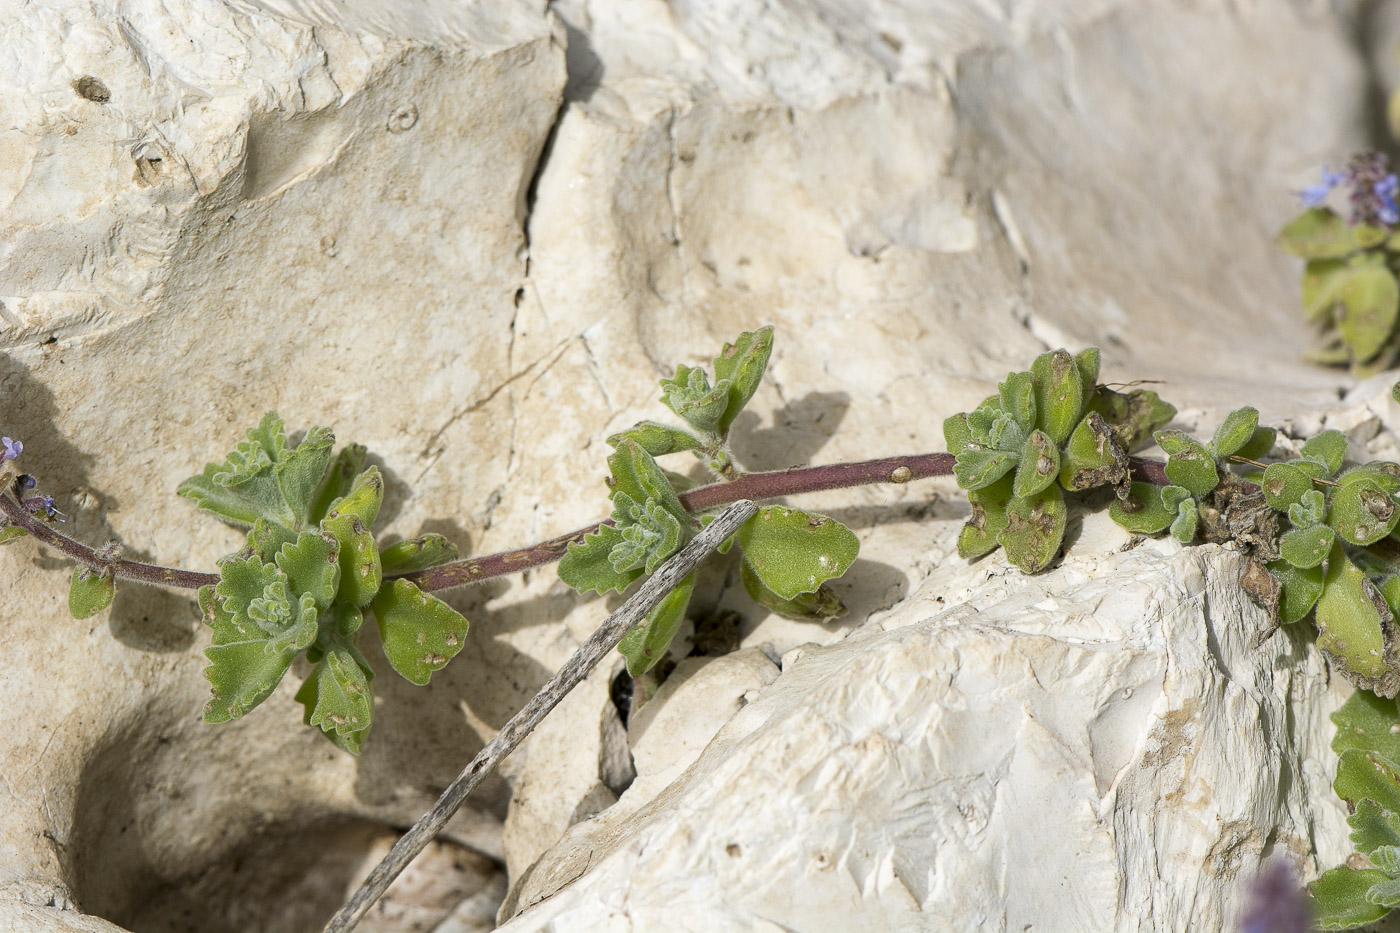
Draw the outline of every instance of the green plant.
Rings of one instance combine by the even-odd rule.
[[[1400,335],[1395,327],[1400,311],[1400,288],[1395,273],[1400,267],[1400,238],[1394,231],[1400,217],[1396,202],[1400,184],[1383,154],[1371,152],[1355,155],[1344,173],[1324,168],[1322,182],[1299,193],[1306,210],[1282,229],[1276,240],[1282,248],[1306,261],[1302,279],[1302,302],[1306,318],[1323,332],[1325,342],[1310,356],[1314,361],[1329,364],[1349,364],[1356,375],[1369,375],[1393,366],[1400,358]],[[1330,191],[1340,186],[1350,188],[1351,217],[1344,218],[1324,204]]]
[[[762,473],[743,473],[729,444],[729,429],[759,387],[772,349],[772,330],[763,327],[725,346],[709,371],[683,366],[662,383],[663,401],[685,426],[645,421],[609,438],[609,520],[517,550],[459,560],[453,546],[435,534],[382,546],[372,534],[383,497],[383,478],[358,444],[335,451],[331,430],[313,427],[293,446],[278,415],[268,413],[227,456],[180,484],[179,493],[246,534],[245,545],[210,574],[129,561],[117,545],[92,549],[56,531],[65,516],[14,463],[24,452],[20,442],[0,437],[0,543],[31,535],[75,560],[68,601],[75,618],[89,617],[111,605],[117,579],[196,589],[210,631],[206,721],[220,723],[243,716],[266,699],[301,656],[309,670],[297,694],[307,720],[345,751],[359,752],[372,724],[371,668],[357,645],[366,612],[372,616],[385,656],[399,675],[423,685],[462,648],[469,622],[430,593],[559,560],[560,578],[581,593],[621,592],[663,569],[728,503],[949,474],[967,491],[973,514],[957,539],[961,556],[977,560],[1001,548],[1011,563],[1032,574],[1050,568],[1061,550],[1071,507],[1105,509],[1133,534],[1171,533],[1179,542],[1234,542],[1251,556],[1245,587],[1283,625],[1314,618],[1319,649],[1361,690],[1340,714],[1338,791],[1353,807],[1354,839],[1368,866],[1330,872],[1312,888],[1329,930],[1400,904],[1400,747],[1392,732],[1400,674],[1395,617],[1400,608],[1400,464],[1382,461],[1346,466],[1347,437],[1327,430],[1301,444],[1298,455],[1264,463],[1279,439],[1251,407],[1230,412],[1208,442],[1166,427],[1176,410],[1148,389],[1120,393],[1098,383],[1098,350],[1045,352],[1025,371],[1011,373],[976,409],[949,417],[942,426],[950,451]],[[831,518],[777,504],[726,518],[735,524],[720,550],[739,549],[738,576],[758,604],[792,618],[824,622],[845,609],[825,585],[850,568],[860,550],[855,534]],[[671,566],[665,592],[652,592],[642,623],[617,636],[630,673],[645,677],[666,652],[689,607],[696,576]],[[716,479],[704,486],[659,465],[658,458],[690,451]],[[1167,453],[1165,463],[1133,454],[1151,438]]]

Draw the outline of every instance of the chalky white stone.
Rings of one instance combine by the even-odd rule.
[[[1323,5],[1051,0],[843,4],[822,0],[573,0],[469,4],[436,0],[46,0],[0,7],[0,424],[84,541],[121,540],[156,562],[207,569],[242,540],[170,493],[274,406],[293,427],[325,422],[383,459],[386,534],[440,533],[480,554],[566,532],[603,515],[602,437],[659,412],[655,378],[706,360],[741,329],[777,326],[771,373],[734,431],[735,452],[749,470],[942,448],[939,425],[1047,346],[1103,346],[1105,380],[1162,379],[1186,426],[1206,430],[1243,401],[1304,431],[1335,422],[1380,456],[1396,448],[1382,386],[1336,402],[1343,375],[1302,365],[1296,264],[1269,242],[1318,168],[1365,143],[1369,54],[1389,56],[1394,23],[1382,16],[1360,50],[1343,15]],[[1035,579],[951,556],[965,504],[945,481],[810,496],[795,503],[852,523],[863,555],[840,587],[852,615],[826,628],[765,617],[724,564],[701,574],[695,612],[738,611],[745,654],[687,668],[694,723],[659,708],[635,747],[638,777],[614,803],[630,771],[601,671],[451,824],[449,837],[510,867],[512,929],[868,929],[872,928],[1203,929],[1226,920],[1262,850],[1286,848],[1311,872],[1346,854],[1341,811],[1330,795],[1329,712],[1344,694],[1293,635],[1248,648],[1260,618],[1241,598],[1234,555],[1149,544],[1130,551],[1088,520],[1063,566]],[[121,587],[111,610],[77,624],[64,611],[65,566],[24,541],[1,550],[0,926],[44,931],[195,926],[207,931],[303,929],[328,915],[384,832],[407,824],[607,614],[607,600],[575,598],[547,570],[447,596],[474,624],[466,648],[425,690],[400,681],[375,650],[376,725],[361,759],[348,758],[302,725],[293,676],[254,714],[224,727],[202,725],[204,633],[191,595]],[[471,915],[502,888],[484,873]]]

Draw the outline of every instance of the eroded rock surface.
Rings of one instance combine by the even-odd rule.
[[[1375,23],[1319,6],[1091,2],[869,4],[604,0],[499,4],[45,0],[0,11],[0,422],[85,541],[123,540],[139,558],[208,569],[240,539],[170,493],[269,409],[368,445],[388,477],[387,534],[443,533],[468,552],[487,553],[569,531],[603,514],[602,437],[657,412],[655,378],[707,358],[738,331],[771,322],[779,334],[769,376],[733,435],[749,470],[942,447],[940,423],[1047,346],[1103,346],[1106,380],[1162,378],[1185,426],[1206,428],[1241,401],[1309,429],[1327,416],[1381,453],[1392,441],[1382,392],[1337,407],[1338,374],[1303,366],[1295,265],[1268,242],[1315,171],[1367,141],[1369,54],[1388,54]],[[1064,565],[1035,580],[950,556],[965,506],[946,481],[803,500],[853,525],[864,550],[841,589],[852,615],[827,628],[780,621],[753,606],[727,563],[701,575],[696,613],[738,611],[743,656],[689,665],[697,722],[635,735],[636,781],[602,670],[453,822],[450,841],[511,869],[513,929],[718,928],[934,928],[929,912],[959,899],[969,925],[1078,929],[1206,929],[1234,908],[1238,880],[1267,849],[1288,849],[1310,868],[1341,858],[1345,833],[1328,793],[1327,712],[1338,697],[1312,653],[1285,635],[1248,650],[1258,617],[1234,589],[1235,557],[1148,545],[1125,553],[1086,532]],[[259,711],[226,727],[201,725],[203,632],[191,596],[124,587],[109,612],[79,624],[66,617],[64,564],[23,542],[0,551],[0,603],[8,644],[0,687],[0,921],[23,929],[159,929],[241,930],[325,916],[390,829],[406,826],[606,614],[608,601],[575,598],[546,570],[450,596],[475,623],[467,649],[426,689],[409,687],[376,656],[376,726],[361,759],[349,759],[302,725],[291,677]],[[455,921],[466,926],[504,892],[500,871],[478,866],[480,887]]]

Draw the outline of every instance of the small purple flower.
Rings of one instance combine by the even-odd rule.
[[[1240,922],[1240,933],[1308,933],[1312,924],[1309,900],[1284,859],[1276,858],[1264,867],[1251,886],[1249,904]]]
[[[0,453],[0,463],[10,460],[16,459],[23,452],[23,442],[9,438],[11,437],[0,437],[0,445],[4,446]]]
[[[1304,206],[1310,208],[1316,208],[1321,207],[1331,190],[1346,181],[1346,173],[1331,171],[1329,166],[1324,165],[1322,172],[1322,183],[1304,188],[1298,195]]]
[[[67,516],[55,507],[51,496],[38,496],[22,499],[20,503],[31,512],[36,515],[43,512],[50,521],[56,520],[62,522],[66,522]]]
[[[1375,183],[1373,191],[1381,203],[1376,215],[1384,224],[1393,225],[1400,221],[1400,207],[1397,207],[1396,196],[1400,191],[1400,180],[1395,173],[1386,175],[1381,181]]]

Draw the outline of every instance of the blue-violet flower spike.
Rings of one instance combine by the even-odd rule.
[[[1321,207],[1331,190],[1344,182],[1346,177],[1344,173],[1331,171],[1329,166],[1324,166],[1322,172],[1322,183],[1305,188],[1297,194],[1305,207],[1313,208]]]
[[[38,496],[23,499],[22,504],[32,513],[37,514],[42,511],[50,521],[55,520],[66,523],[67,516],[55,507],[51,496]]]
[[[1400,191],[1400,179],[1392,172],[1374,185],[1374,192],[1381,201],[1381,206],[1377,214],[1378,218],[1387,225],[1393,225],[1400,221],[1400,206],[1397,206],[1396,196]]]
[[[0,450],[0,463],[18,458],[23,449],[23,442],[6,437],[0,437],[0,445],[3,445],[3,450]]]

